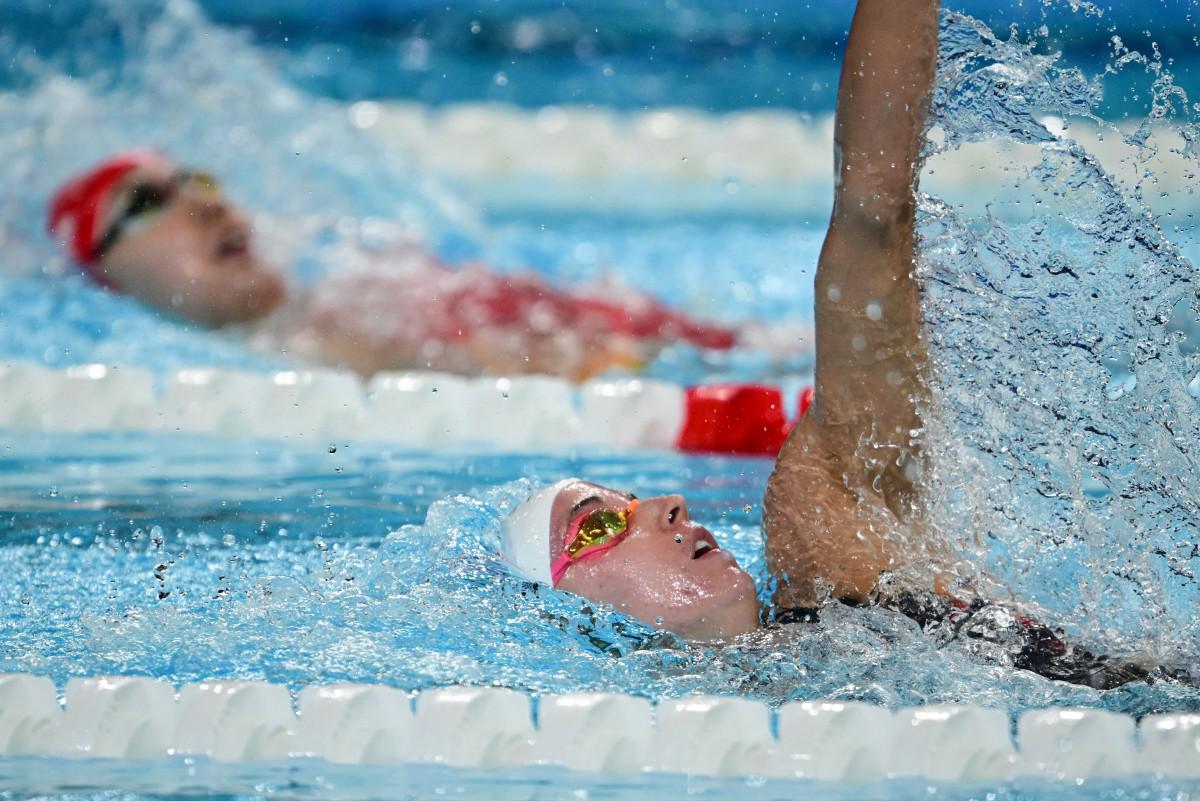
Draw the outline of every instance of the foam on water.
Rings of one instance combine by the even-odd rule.
[[[255,209],[270,209],[272,217],[258,220],[259,235],[265,238],[282,265],[299,260],[301,279],[325,269],[319,263],[320,249],[338,238],[342,220],[375,221],[376,235],[469,243],[475,220],[456,199],[410,165],[400,151],[382,145],[353,126],[337,104],[306,96],[279,79],[260,53],[240,34],[211,25],[188,0],[112,2],[68,9],[72,30],[81,31],[81,49],[90,44],[103,56],[79,77],[70,77],[71,60],[44,62],[19,42],[0,38],[0,45],[30,84],[0,95],[0,153],[9,169],[0,208],[0,240],[6,245],[3,273],[58,272],[68,268],[43,231],[46,199],[65,178],[105,155],[126,147],[159,146],[186,163],[204,165],[228,184],[230,194]]]
[[[765,587],[757,506],[769,465],[663,456],[491,457],[321,450],[130,438],[38,438],[8,437],[0,471],[6,508],[0,668],[53,676],[142,672],[179,682],[237,675],[297,685],[343,678],[417,688],[453,683],[502,684],[532,691],[619,690],[656,696],[733,691],[768,699],[861,698],[893,705],[961,700],[1010,708],[1071,702],[1137,712],[1200,707],[1197,691],[1159,683],[1100,693],[1001,668],[963,641],[940,647],[903,617],[880,609],[831,609],[820,624],[769,631],[729,649],[691,647],[570,596],[535,591],[510,577],[492,554],[498,519],[529,484],[574,473],[644,493],[679,491]],[[942,530],[1021,598],[1035,602],[1086,644],[1149,649],[1178,659],[1196,656],[1195,485],[1196,400],[1186,390],[1199,366],[1181,331],[1196,312],[1191,269],[1138,204],[1136,189],[1115,185],[1082,150],[1037,123],[1038,115],[1087,116],[1095,97],[1091,82],[1013,39],[1001,41],[963,17],[946,20],[937,119],[944,147],[1001,137],[1037,151],[1036,168],[1016,176],[1002,213],[975,215],[930,197],[922,205],[925,282],[938,389],[930,427],[941,500],[934,515]],[[35,276],[6,283],[7,298],[24,309],[62,263],[40,231],[43,198],[61,176],[115,147],[157,139],[228,175],[237,196],[296,222],[278,238],[299,240],[301,276],[331,270],[327,255],[359,240],[416,232],[459,254],[479,249],[472,222],[398,158],[348,123],[343,109],[302,97],[279,82],[244,39],[206,24],[188,4],[178,1],[98,14],[129,55],[87,81],[67,80],[54,65],[30,65],[31,88],[0,96],[0,153],[23,184],[3,195],[4,272]],[[17,321],[58,326],[50,339],[90,342],[104,360],[137,360],[121,336],[169,336],[167,325],[111,298],[95,300],[109,329],[90,334],[84,284],[66,281],[60,299]],[[631,262],[649,271],[671,257],[645,241]],[[764,274],[741,289],[770,307],[772,290]],[[116,23],[141,14],[152,21],[146,32]],[[237,357],[223,346],[205,352],[206,361]],[[163,348],[184,347],[195,334],[185,331]],[[13,325],[12,349],[28,329]]]
[[[573,596],[535,588],[511,576],[494,553],[500,519],[532,486],[517,475],[541,482],[576,473],[645,495],[682,490],[692,510],[766,587],[757,508],[770,463],[690,458],[669,455],[489,456],[466,453],[400,454],[355,446],[314,449],[176,439],[164,465],[161,439],[150,437],[10,437],[0,468],[0,490],[10,511],[3,519],[5,584],[0,589],[6,616],[0,627],[0,671],[32,671],[55,678],[112,673],[153,675],[179,683],[221,677],[261,678],[294,686],[344,679],[421,689],[458,683],[507,686],[534,692],[619,691],[655,697],[734,692],[771,701],[823,698],[864,699],[893,706],[942,701],[971,702],[1013,710],[1052,703],[1099,706],[1135,713],[1196,708],[1199,691],[1161,683],[1101,693],[1002,668],[968,641],[934,642],[905,617],[885,610],[833,608],[817,623],[763,632],[729,648],[691,646]]]

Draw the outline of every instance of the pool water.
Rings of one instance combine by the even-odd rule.
[[[841,801],[901,801],[932,796],[957,801],[1125,801],[1130,798],[1182,801],[1195,796],[1197,783],[1156,781],[1123,782],[1107,781],[1065,785],[1023,780],[1002,786],[960,785],[932,785],[912,779],[865,785],[839,785],[799,781],[723,779],[653,775],[617,779],[545,769],[472,771],[429,765],[393,767],[331,765],[312,760],[246,765],[224,765],[201,760],[175,759],[144,763],[17,758],[6,760],[6,772],[0,776],[0,794],[13,799],[45,798],[48,792],[65,801],[93,801],[194,798],[201,793],[216,799],[267,797],[303,801],[323,799],[423,801],[427,799],[567,800],[582,798],[619,801],[653,798],[659,801],[772,801],[812,797]],[[95,789],[105,787],[130,788],[120,793]],[[63,771],[68,769],[75,778],[64,783]],[[185,788],[180,790],[180,774],[188,776]]]
[[[312,446],[132,435],[6,435],[0,462],[0,560],[7,579],[0,589],[0,670],[48,675],[61,686],[72,676],[135,673],[181,683],[218,678],[263,679],[297,689],[311,683],[350,681],[419,689],[459,683],[513,687],[529,692],[616,691],[663,699],[691,693],[735,693],[776,703],[804,699],[861,699],[896,707],[933,702],[974,703],[1011,710],[1055,704],[1101,707],[1136,714],[1199,708],[1200,691],[1159,683],[1099,692],[1000,667],[968,641],[938,647],[904,616],[876,609],[830,609],[819,624],[787,626],[723,648],[691,646],[567,595],[535,592],[510,576],[492,553],[500,515],[534,482],[574,473],[647,494],[682,490],[695,517],[705,522],[760,582],[764,579],[758,505],[770,462],[649,454],[547,454],[409,453],[344,443]],[[611,798],[782,798],[818,790],[805,783],[590,777],[538,770],[479,774],[420,766],[352,771],[309,760],[267,765],[223,766],[198,759],[131,767],[102,763],[10,758],[0,773],[0,791],[19,798],[34,792],[93,798],[88,788],[116,787],[156,797],[190,787],[207,792],[309,798],[469,797],[496,785],[513,797],[564,797],[580,792]],[[952,797],[1109,798],[1133,791],[1167,799],[1191,786],[1138,782],[1091,782],[1084,788],[1018,782],[1005,788],[942,787]],[[928,792],[921,783],[900,782],[845,791],[854,797],[905,798]]]
[[[766,591],[758,505],[771,462],[690,457],[664,453],[528,455],[394,452],[357,444],[298,446],[142,436],[7,437],[0,477],[5,506],[2,555],[9,580],[0,591],[7,614],[0,636],[0,671],[45,673],[61,683],[70,677],[108,673],[146,674],[180,683],[208,678],[257,678],[296,687],[338,679],[418,689],[457,683],[510,686],[531,692],[625,691],[657,698],[686,694],[735,692],[773,702],[827,698],[862,699],[894,706],[955,701],[1017,709],[1051,703],[1080,704],[1136,713],[1197,708],[1200,691],[1167,684],[1137,685],[1103,693],[1001,668],[972,641],[940,647],[903,616],[878,609],[831,609],[818,624],[773,629],[728,648],[690,646],[566,594],[537,592],[510,576],[494,553],[500,519],[534,484],[576,474],[645,496],[681,491],[693,516],[706,524]]]
[[[759,521],[769,461],[588,450],[538,454],[398,451],[366,442],[295,444],[157,435],[53,435],[0,431],[0,671],[41,673],[55,680],[106,673],[146,674],[178,683],[215,678],[257,678],[290,686],[344,680],[420,689],[465,682],[542,693],[601,689],[661,698],[693,693],[735,693],[775,703],[814,698],[863,699],[893,707],[934,702],[974,703],[1013,711],[1063,703],[1139,714],[1200,709],[1200,690],[1159,682],[1099,692],[1004,668],[979,642],[934,643],[904,617],[881,609],[830,608],[819,623],[772,628],[727,647],[694,647],[576,597],[535,591],[507,573],[493,553],[500,519],[535,484],[574,474],[646,495],[678,491],[769,594]],[[1144,50],[1140,62],[1112,41],[1110,27],[1130,20],[1124,3],[1102,20],[1069,3],[1043,4],[1007,39],[963,17],[946,16],[933,150],[1005,142],[1029,156],[1030,168],[990,164],[968,194],[998,198],[983,207],[950,195],[922,200],[922,265],[938,392],[930,432],[939,495],[933,518],[950,544],[1081,644],[1194,665],[1200,656],[1197,472],[1196,322],[1194,193],[1160,197],[1150,151],[1157,146],[1194,165],[1197,111],[1175,91],[1193,92],[1195,47],[1171,2],[1146,18],[1174,48],[1163,61],[1136,32],[1123,40]],[[44,199],[63,176],[113,148],[151,140],[215,169],[252,209],[263,241],[304,282],[341,269],[336,257],[393,235],[416,236],[452,262],[481,258],[505,270],[531,268],[557,281],[622,281],[699,315],[727,322],[811,323],[811,279],[828,207],[816,203],[797,216],[737,212],[698,216],[668,205],[645,217],[571,206],[552,212],[472,206],[470,195],[349,122],[347,99],[385,96],[386,69],[355,89],[324,82],[313,66],[324,54],[332,77],[349,56],[377,57],[376,40],[324,21],[293,47],[258,17],[251,35],[215,26],[189,1],[12,6],[2,10],[25,25],[0,26],[0,49],[15,67],[0,89],[0,153],[16,178],[0,188],[0,358],[60,367],[85,362],[141,365],[160,375],[198,364],[269,370],[286,364],[282,355],[249,353],[233,339],[165,320],[75,278],[41,230]],[[105,797],[108,786],[146,795],[198,792],[304,797],[539,797],[777,798],[843,791],[775,782],[611,781],[538,773],[479,775],[419,768],[347,772],[309,763],[221,768],[203,762],[140,767],[5,759],[0,766],[0,795]],[[639,81],[623,107],[670,100],[722,111],[757,104],[755,81],[789,86],[777,101],[798,115],[828,113],[834,24],[816,14],[821,44],[810,57],[771,55],[803,35],[793,8],[788,36],[753,49],[723,35],[735,63],[754,53],[754,80],[739,81],[708,60],[711,98],[670,91],[696,79],[656,67],[655,46],[678,48],[688,35],[651,26],[619,47],[661,83]],[[416,99],[605,102],[604,60],[576,50],[555,74],[552,49],[481,87],[479,52],[445,47],[432,54],[462,68]],[[903,783],[844,791],[857,798],[1190,798],[1196,786],[1140,782],[933,788]],[[720,358],[673,348],[649,369],[652,376],[682,383],[732,378],[803,382],[812,363],[745,350]],[[1045,125],[1046,117],[1071,118],[1129,142],[1139,182],[1124,185]],[[540,94],[533,72],[560,76],[578,68],[586,73],[575,94]],[[71,30],[39,50],[18,35],[47,21]],[[1140,121],[1153,105],[1152,127],[1114,131],[1111,121]],[[668,2],[663,19],[679,21],[696,9]],[[1063,60],[1050,56],[1058,42],[1076,42]]]

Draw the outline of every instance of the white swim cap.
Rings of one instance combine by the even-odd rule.
[[[552,586],[550,535],[551,513],[554,501],[560,491],[578,479],[568,478],[538,490],[519,505],[508,517],[504,523],[502,541],[502,556],[518,573],[527,579]]]

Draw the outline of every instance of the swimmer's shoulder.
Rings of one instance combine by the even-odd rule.
[[[818,416],[806,416],[796,428],[782,450],[764,496],[763,523],[769,569],[779,582],[775,600],[778,605],[789,608],[815,607],[828,597],[860,603],[868,601],[881,575],[896,566],[902,557],[894,534],[900,524],[889,509],[850,479],[848,460],[830,447]]]

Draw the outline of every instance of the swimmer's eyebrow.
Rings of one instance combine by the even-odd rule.
[[[567,515],[568,519],[573,518],[578,512],[591,503],[601,501],[600,496],[592,495],[582,499],[575,504],[573,506]],[[632,493],[626,493],[625,496],[630,500],[636,500],[637,496]]]
[[[568,519],[572,518],[583,508],[589,504],[594,502],[601,501],[600,496],[595,495],[585,497],[573,505],[567,516]]]

